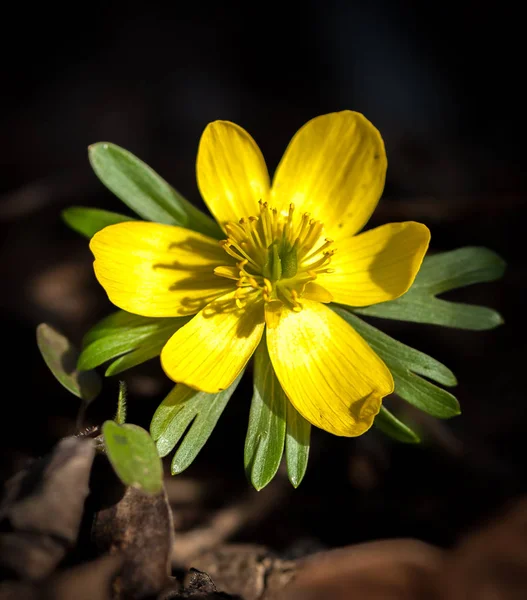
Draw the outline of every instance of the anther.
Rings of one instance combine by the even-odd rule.
[[[298,312],[300,312],[303,308],[302,304],[298,301],[299,296],[296,290],[294,288],[291,292],[292,301],[293,305],[293,311]]]
[[[272,293],[272,285],[270,281],[266,278],[264,278],[263,281],[264,287],[267,293],[270,294]]]

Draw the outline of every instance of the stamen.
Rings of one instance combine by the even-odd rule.
[[[305,236],[305,231],[309,226],[310,220],[310,214],[306,212],[302,215],[298,230],[295,239],[293,246],[298,246],[303,243],[301,242]]]
[[[240,224],[231,222],[225,225],[225,229],[229,236],[235,239],[238,238],[239,242],[245,238],[246,234],[244,230],[240,225],[243,219],[240,220]]]
[[[268,279],[264,278],[263,281],[265,291],[269,294],[271,294],[273,288],[271,283]]]
[[[334,253],[333,240],[323,237],[324,227],[321,221],[313,219],[307,211],[295,218],[295,207],[292,202],[286,211],[281,212],[260,199],[258,216],[243,217],[237,222],[230,222],[225,227],[228,237],[220,243],[226,253],[236,261],[234,266],[217,267],[214,271],[217,275],[236,281],[235,301],[238,308],[244,305],[247,294],[260,294],[264,301],[284,304],[294,311],[302,310],[301,298],[308,283],[315,280],[319,274],[328,274],[335,271],[328,266]]]
[[[324,273],[328,274],[335,273],[336,271],[335,269],[331,268],[327,268],[325,269],[320,269],[318,270],[318,274],[322,274]]]
[[[295,289],[291,289],[291,293],[293,304],[293,310],[297,312],[301,310],[302,310],[303,306],[302,305],[298,300],[299,295]]]
[[[283,248],[286,243],[292,245],[291,240],[292,225],[294,210],[294,204],[291,203],[289,206],[289,210],[286,218],[283,224],[281,235],[282,240],[282,244]]]
[[[309,234],[312,228],[314,227],[315,221],[310,218],[304,225],[299,232],[296,240],[294,246],[299,247],[304,246],[305,241]],[[308,213],[305,213],[306,218],[308,215]]]
[[[240,245],[230,238],[227,239],[220,242],[220,243],[226,252],[238,260],[246,259],[250,263],[258,270],[259,266],[244,250]],[[236,254],[233,248],[239,253],[240,254]]]
[[[322,252],[327,248],[331,246],[334,242],[333,240],[326,238],[324,243],[319,247],[313,250],[308,254],[304,256],[302,260],[305,261]]]
[[[321,258],[313,263],[304,266],[304,268],[311,270],[317,270],[321,267],[323,267],[329,263],[335,251],[326,251]]]
[[[220,244],[227,254],[228,254],[237,260],[243,260],[243,257],[238,254],[232,250],[230,240],[226,239],[228,240],[224,240],[220,241]]]
[[[251,223],[250,221],[251,231],[251,235],[255,244],[256,247],[263,248],[263,245],[262,240],[258,231],[258,226],[257,228],[258,220],[258,219],[254,217],[251,217]]]
[[[273,229],[276,231],[279,226],[279,217],[278,212],[276,208],[273,208],[272,210],[273,224]]]
[[[302,244],[306,252],[313,248],[313,247],[319,239],[323,230],[323,224],[319,221],[311,221],[309,231],[304,240]]]
[[[226,278],[234,280],[239,280],[239,275],[235,271],[234,267],[224,266],[219,266],[214,268],[214,274]]]

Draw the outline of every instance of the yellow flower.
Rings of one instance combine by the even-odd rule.
[[[429,228],[417,222],[392,223],[356,235],[368,221],[383,191],[387,164],[383,141],[377,129],[362,114],[346,111],[316,117],[303,126],[292,139],[276,171],[272,184],[261,152],[249,133],[233,123],[219,120],[208,125],[202,135],[197,156],[197,181],[204,200],[226,235],[221,242],[185,228],[139,221],[110,225],[96,234],[91,241],[96,277],[116,307],[151,318],[196,315],[170,338],[160,354],[165,373],[174,381],[213,394],[230,386],[253,354],[264,334],[274,371],[289,400],[310,423],[336,435],[357,436],[369,429],[384,397],[394,391],[393,377],[387,367],[355,330],[325,304],[335,302],[357,308],[391,300],[404,294],[413,282],[429,244]]]

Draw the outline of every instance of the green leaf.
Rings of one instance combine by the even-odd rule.
[[[437,418],[446,419],[462,414],[457,398],[449,392],[410,372],[404,367],[400,366],[395,363],[387,364],[394,378],[395,388],[396,394],[417,408]]]
[[[135,220],[134,218],[125,215],[96,208],[83,207],[79,206],[72,206],[62,211],[62,218],[69,227],[78,233],[90,239],[96,233],[105,227],[113,224]]]
[[[214,220],[207,216],[183,197],[152,169],[142,161],[128,151],[114,144],[103,142],[89,146],[89,159],[93,169],[103,184],[136,213],[143,218],[154,222],[175,225],[188,228],[219,239],[224,235]]]
[[[165,339],[158,339],[158,343],[154,345],[153,341],[151,346],[138,348],[122,356],[111,362],[104,373],[106,377],[114,376],[154,358],[161,355],[161,351],[167,340]]]
[[[119,384],[118,405],[116,415],[114,420],[117,424],[121,425],[126,422],[127,410],[127,393],[126,384],[124,381],[120,381]]]
[[[426,257],[413,285],[407,293],[397,299],[363,308],[353,308],[354,312],[363,315],[431,324],[470,330],[482,330],[491,329],[503,323],[501,315],[496,311],[487,307],[452,302],[437,298],[437,295],[454,289],[476,283],[496,280],[503,275],[506,264],[497,254],[486,248],[480,247],[466,247]]]
[[[101,321],[86,334],[83,340],[83,347],[77,367],[82,370],[94,368],[110,360],[117,358],[106,370],[106,376],[114,375],[146,361],[159,355],[163,347],[173,333],[188,322],[191,317],[157,318],[144,317],[123,311],[116,311]]]
[[[435,295],[455,289],[477,283],[494,281],[502,277],[506,267],[505,261],[495,252],[485,247],[464,247],[452,251],[440,253],[426,257],[412,287],[416,289],[426,289]]]
[[[77,350],[69,340],[50,325],[43,323],[37,326],[36,334],[38,347],[49,369],[60,383],[70,392],[83,400],[86,405],[95,399],[101,391],[101,380],[97,373],[92,371],[78,372],[76,365],[79,354]]]
[[[163,485],[163,468],[154,443],[147,431],[136,425],[129,424],[121,425],[109,420],[103,424],[102,429],[106,452],[109,460],[117,475],[125,485],[140,488],[149,494],[156,494],[162,491]]]
[[[267,485],[274,477],[280,465],[284,450],[286,431],[286,408],[289,403],[277,379],[270,361],[265,341],[261,341],[255,353],[253,395],[249,418],[248,429],[245,443],[244,462],[247,475],[254,487],[258,491]]]
[[[421,438],[409,427],[398,419],[387,409],[383,406],[381,406],[381,410],[374,420],[374,426],[384,433],[386,435],[400,442],[407,443],[419,443]]]
[[[295,408],[290,402],[287,402],[286,431],[286,457],[288,476],[291,483],[296,489],[299,486],[306,472],[308,462],[310,442],[311,425]]]
[[[242,377],[243,371],[229,388],[216,394],[211,394],[194,390],[182,384],[177,384],[159,406],[154,415],[151,423],[150,430],[152,437],[156,443],[159,455],[163,457],[169,454],[176,445],[182,440],[174,455],[171,468],[172,474],[179,474],[191,464],[210,436],[217,422]]]
[[[421,294],[414,293],[410,291],[403,296],[388,303],[382,303],[362,309],[355,309],[354,312],[369,316],[428,324],[440,325],[448,327],[471,330],[485,330],[492,329],[503,323],[501,315],[496,311],[486,307],[452,302]]]
[[[419,376],[423,375],[444,385],[454,386],[458,383],[453,373],[446,366],[429,356],[396,340],[362,320],[345,309],[332,305],[332,309],[355,329],[368,343],[371,347],[383,360],[391,371],[394,378],[396,394],[421,410],[437,418],[448,418],[461,414],[459,404],[455,396]]]

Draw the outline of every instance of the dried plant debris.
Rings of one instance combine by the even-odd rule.
[[[56,574],[49,578],[44,584],[26,583],[14,581],[8,581],[0,584],[0,600],[113,600],[112,591],[112,582],[122,563],[122,558],[118,556],[112,556],[108,555]]]
[[[105,456],[101,454],[94,459],[94,441],[87,438],[66,438],[47,456],[34,462],[7,482],[0,508],[0,600],[240,600],[338,600],[378,598],[400,600],[466,600],[488,598],[503,600],[522,600],[527,597],[527,497],[521,498],[493,520],[461,539],[455,547],[447,550],[413,539],[382,540],[317,552],[295,559],[274,553],[267,547],[254,544],[231,544],[221,543],[188,557],[177,576],[170,570],[179,539],[185,545],[185,537],[173,532],[173,520],[166,493],[148,494],[134,487],[125,487],[117,478]],[[79,550],[89,545],[88,536],[84,537],[81,524],[91,523],[93,555]]]
[[[156,495],[148,494],[134,487],[127,487],[121,499],[113,505],[96,513],[92,533],[93,539],[100,551],[112,554],[123,554],[124,564],[114,586],[115,598],[130,598],[137,599],[154,597],[168,584],[170,572],[170,555],[173,539],[172,515],[164,491]]]
[[[241,596],[244,600],[262,600],[269,597],[274,592],[283,588],[293,577],[296,567],[295,561],[283,560],[267,548],[258,545],[242,544],[225,544],[194,558],[191,562],[192,566],[209,573],[218,588],[232,594]]]
[[[68,551],[75,545],[84,509],[84,503],[89,491],[88,483],[95,450],[92,439],[70,438],[62,439],[50,455],[36,461],[26,469],[18,473],[6,483],[5,494],[0,507],[0,567],[3,574],[24,580],[40,580],[52,573]]]
[[[229,594],[218,590],[215,584],[209,575],[192,567],[185,576],[182,584],[176,583],[165,590],[158,596],[157,600],[244,600],[242,597]]]

